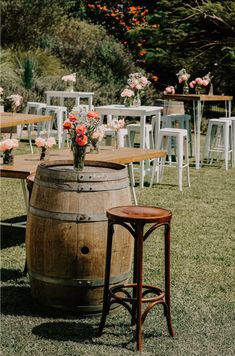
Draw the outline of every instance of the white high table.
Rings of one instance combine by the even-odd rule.
[[[51,105],[51,99],[54,98],[60,98],[60,106],[64,106],[64,98],[74,98],[75,100],[75,106],[79,106],[80,104],[80,99],[88,99],[89,110],[93,109],[92,108],[92,101],[94,93],[95,92],[81,92],[75,91],[71,92],[67,91],[45,91],[46,97],[47,105]]]
[[[145,141],[146,117],[154,116],[158,116],[160,121],[160,117],[163,107],[157,106],[145,106],[133,107],[135,106],[126,107],[123,105],[108,105],[102,106],[95,107],[95,111],[97,111],[102,117],[105,115],[109,116],[130,117],[136,117],[140,118],[140,147],[145,149]],[[140,187],[143,188],[144,184],[144,161],[140,161]]]

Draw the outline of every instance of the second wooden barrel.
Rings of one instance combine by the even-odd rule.
[[[43,166],[38,167],[34,180],[29,209],[26,232],[26,252],[28,271],[30,277],[31,291],[34,300],[43,305],[68,310],[76,311],[83,314],[90,314],[99,313],[102,309],[106,246],[107,224],[106,210],[111,207],[131,204],[127,171],[125,166],[112,163],[87,161],[83,171],[78,173],[73,170],[72,161],[64,162],[51,162]],[[113,246],[111,273],[111,285],[127,281],[131,267],[133,244],[131,236],[125,229],[117,226]]]

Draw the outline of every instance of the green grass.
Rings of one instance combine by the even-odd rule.
[[[160,306],[156,306],[146,319],[143,330],[143,355],[175,356],[192,355],[233,355],[233,315],[234,307],[233,282],[234,274],[233,251],[233,242],[235,234],[235,169],[230,169],[226,172],[223,165],[214,167],[208,167],[197,170],[191,167],[191,188],[187,188],[185,179],[182,194],[178,191],[176,171],[170,169],[166,170],[163,183],[152,188],[136,189],[139,204],[153,205],[171,209],[173,213],[171,254],[172,258],[172,317],[176,335],[173,339],[168,334],[165,320]],[[22,275],[25,257],[24,231],[20,229],[2,227],[2,263],[1,267],[2,277],[2,316],[1,321],[2,341],[2,356],[19,355],[49,356],[80,355],[131,355],[136,354],[127,312],[122,309],[108,317],[104,333],[100,338],[96,337],[100,317],[83,318],[70,314],[58,314],[42,310],[31,299],[28,277]],[[162,256],[163,248],[161,231],[158,231],[145,242],[144,251],[144,273],[146,281],[162,285],[163,273]],[[1,179],[1,220],[26,214],[19,181],[11,179]]]

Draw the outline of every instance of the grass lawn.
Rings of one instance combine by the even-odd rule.
[[[225,170],[222,165],[206,167],[199,170],[191,167],[191,188],[186,187],[186,176],[182,194],[178,191],[176,171],[172,169],[166,169],[163,183],[152,188],[136,189],[139,204],[158,206],[171,209],[173,213],[171,254],[172,292],[172,310],[173,324],[176,334],[174,338],[169,337],[161,306],[156,306],[146,319],[143,329],[143,355],[176,356],[206,355],[234,355],[233,322],[234,298],[232,289],[234,278],[233,242],[235,234],[235,169]],[[31,298],[28,277],[22,274],[25,258],[24,229],[1,227],[1,250],[2,254],[1,273],[1,310],[2,356],[18,355],[49,356],[80,355],[132,355],[136,353],[129,321],[129,315],[123,308],[108,317],[104,334],[98,339],[96,335],[100,317],[90,317],[82,318],[76,315],[48,312],[36,306]],[[147,240],[144,247],[145,281],[162,285],[163,274],[162,254],[163,250],[162,235],[159,230]],[[1,220],[25,215],[24,204],[20,182],[16,180],[3,178],[1,182]]]

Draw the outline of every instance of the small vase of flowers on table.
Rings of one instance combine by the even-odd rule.
[[[145,90],[150,84],[150,82],[144,74],[140,72],[136,72],[138,73],[131,73],[127,81],[127,85],[125,89],[121,92],[121,97],[124,97],[124,103],[126,106],[130,106],[130,101],[133,96],[133,101],[132,105],[137,107],[142,105],[141,104],[141,95],[144,89]]]
[[[46,139],[41,137],[39,137],[35,139],[35,144],[39,149],[40,147],[40,159],[41,163],[46,163],[49,159],[49,153],[48,149],[54,147],[52,146],[56,144],[55,138],[54,137],[50,137]]]
[[[202,77],[198,77],[194,80],[189,83],[190,88],[195,89],[195,94],[200,95],[205,93],[205,89],[211,82],[212,77],[210,71],[209,73]]]
[[[77,117],[76,115],[72,114],[65,120],[63,125],[65,130],[69,130],[68,131],[70,138],[71,144],[71,148],[73,152],[73,163],[75,171],[81,171],[84,167],[86,151],[88,144],[92,144],[92,140],[100,125],[100,120],[99,115],[96,111],[92,111],[87,113],[83,113]]]
[[[66,75],[62,77],[62,79],[66,84],[66,91],[71,92],[75,91],[74,90],[74,84],[76,81],[76,73],[71,73],[73,74]]]
[[[0,151],[4,152],[3,153],[3,164],[6,165],[13,165],[14,161],[14,157],[12,152],[15,147],[16,149],[19,145],[19,143],[17,139],[7,139],[1,142],[0,143]]]
[[[183,67],[176,75],[177,75],[179,84],[183,84],[183,94],[185,95],[189,94],[189,88],[188,81],[190,77],[190,73],[189,75]]]

